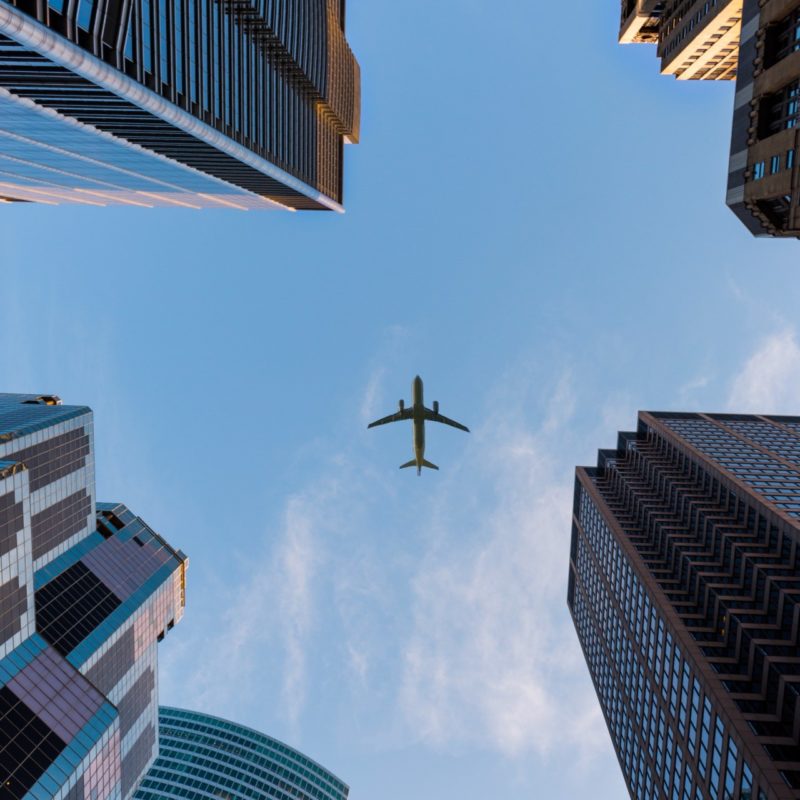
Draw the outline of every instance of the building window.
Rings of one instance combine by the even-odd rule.
[[[142,0],[142,45],[143,65],[145,72],[151,73],[153,68],[152,59],[152,23],[151,0]]]
[[[134,57],[134,33],[136,26],[135,13],[135,6],[131,11],[124,47],[124,56],[129,61],[133,61]]]
[[[183,44],[183,12],[181,0],[175,0],[173,8],[174,52],[174,78],[176,91],[181,94],[184,93],[183,56],[184,49]]]
[[[754,165],[753,170],[753,179],[758,180],[762,179],[765,175],[765,161],[760,161]]]
[[[81,0],[78,10],[77,18],[78,26],[85,31],[89,31],[90,27],[93,8],[94,4],[94,0]]]
[[[796,9],[774,25],[767,29],[765,44],[765,68],[769,68],[794,52],[800,50],[800,9]]]
[[[794,128],[800,118],[800,81],[795,81],[776,93],[765,96],[760,102],[758,131],[759,138],[763,139],[782,130]]]
[[[781,168],[781,160],[780,156],[776,155],[772,156],[770,164],[770,174],[775,174],[779,172]]]
[[[167,0],[159,0],[158,7],[159,54],[160,80],[162,84],[172,82],[169,70],[169,62],[170,50],[168,40]]]
[[[789,149],[786,154],[786,168],[791,169],[793,168],[795,152],[794,149]]]
[[[769,221],[774,226],[779,229],[786,229],[789,223],[791,207],[791,194],[786,196],[767,199],[758,201],[757,204],[759,210]],[[793,516],[797,512],[790,511]]]

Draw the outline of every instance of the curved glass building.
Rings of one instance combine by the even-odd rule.
[[[264,798],[289,800],[346,800],[350,788],[327,770],[298,751],[272,738],[241,725],[208,715],[174,708],[160,707],[159,715],[160,754],[141,783],[134,800],[164,800],[168,798],[181,798],[185,800],[204,800],[208,798],[231,800],[250,800]]]

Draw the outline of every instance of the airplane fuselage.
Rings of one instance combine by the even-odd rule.
[[[425,459],[425,423],[429,421],[436,422],[468,432],[468,428],[462,424],[439,413],[439,403],[435,400],[430,409],[425,407],[424,402],[423,383],[421,377],[415,376],[412,386],[411,402],[407,407],[402,398],[398,404],[398,411],[371,423],[366,427],[370,428],[400,421],[412,421],[412,428],[414,459],[400,466],[402,470],[416,466],[418,476],[426,468],[438,471],[439,467]]]
[[[415,376],[412,386],[413,439],[413,446],[417,469],[420,475],[424,460],[425,446],[425,426],[423,382],[419,376]]]

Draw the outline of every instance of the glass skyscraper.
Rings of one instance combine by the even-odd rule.
[[[360,121],[360,72],[345,38],[345,0],[0,0],[0,200],[101,205],[317,209],[342,210],[343,143],[358,141]]]
[[[256,798],[276,798],[280,800],[347,800],[349,788],[331,773],[296,750],[278,741],[246,727],[208,715],[179,709],[162,707],[159,711],[160,735],[160,755],[143,780],[134,800],[204,800],[208,798],[225,798],[229,800],[252,800]]]
[[[797,800],[800,791],[800,418],[640,412],[637,432],[620,434],[616,450],[600,450],[597,468],[577,468],[568,585],[568,604],[631,797],[643,800]]]
[[[63,406],[56,397],[0,394],[0,797],[4,800],[85,800],[130,798],[157,749],[157,644],[183,615],[186,559],[124,505],[95,501],[92,412],[87,407]]]

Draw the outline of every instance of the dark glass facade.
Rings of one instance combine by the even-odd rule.
[[[0,193],[9,199],[103,203],[114,202],[308,209],[341,208],[343,143],[358,141],[360,120],[360,73],[345,37],[344,2],[335,0],[0,0],[0,84],[7,117],[23,117],[11,138],[0,139],[13,161],[0,162]],[[79,137],[91,130],[111,135],[97,165],[81,157]],[[17,154],[30,137],[40,170],[23,167]],[[84,127],[64,124],[42,134],[39,128],[55,126],[58,121],[83,123]],[[57,159],[51,151],[54,146],[62,151]]]
[[[143,780],[135,800],[167,800],[171,798],[190,800],[224,797],[230,800],[251,800],[255,798],[270,798],[304,800],[347,800],[349,787],[327,770],[298,751],[270,737],[240,725],[204,714],[162,706],[159,710],[160,745],[158,758]]]
[[[640,412],[637,432],[620,434],[617,450],[600,451],[597,468],[577,468],[569,574],[568,603],[631,797],[644,800],[784,800],[800,798],[800,650],[798,643],[800,575],[800,418]]]
[[[94,496],[93,425],[89,408],[61,406],[55,398],[0,394],[0,800],[93,800],[97,798],[130,798],[157,749],[157,643],[183,615],[186,559],[123,505],[96,503]]]

